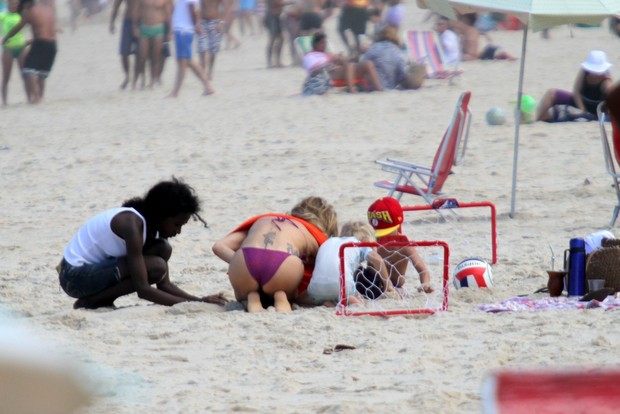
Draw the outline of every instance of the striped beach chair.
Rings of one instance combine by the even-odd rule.
[[[450,79],[461,74],[460,70],[449,71],[444,68],[444,57],[442,48],[437,35],[433,30],[409,30],[405,32],[405,43],[409,58],[411,62],[425,65],[427,74],[426,77],[430,79]]]

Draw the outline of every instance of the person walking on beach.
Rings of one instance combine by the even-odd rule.
[[[133,87],[135,88],[138,77],[142,77],[141,88],[144,89],[145,83],[145,68],[147,59],[150,60],[150,68],[151,76],[149,84],[149,88],[153,88],[154,84],[159,84],[163,58],[162,54],[163,50],[164,36],[170,36],[169,31],[166,35],[166,26],[170,24],[172,10],[171,9],[172,3],[168,0],[135,0],[138,2],[133,17],[133,23],[134,37],[139,38],[139,57],[137,75],[133,81]]]
[[[201,81],[204,87],[203,95],[209,95],[215,93],[208,79],[198,64],[192,60],[192,48],[194,33],[200,35],[202,31],[199,20],[199,16],[197,8],[199,4],[199,0],[178,0],[175,5],[172,16],[172,26],[174,34],[176,54],[177,56],[177,74],[174,87],[169,97],[177,97],[184,79],[187,66],[191,69]]]
[[[23,73],[25,80],[29,102],[35,104],[40,102],[43,98],[45,86],[45,80],[49,75],[54,62],[57,51],[56,40],[56,12],[54,0],[45,0],[34,4],[34,0],[21,0],[18,9],[23,19],[2,39],[5,46],[11,38],[21,31],[26,24],[30,25],[32,29],[33,39],[32,45],[24,63]]]
[[[283,67],[281,59],[281,54],[283,43],[283,34],[281,16],[284,6],[284,0],[267,0],[267,12],[265,16],[265,25],[268,30],[269,37],[267,49],[267,68],[279,68]]]
[[[120,48],[121,62],[125,77],[121,85],[121,89],[125,89],[131,80],[130,67],[130,56],[135,54],[135,59],[133,67],[133,78],[137,78],[138,52],[138,38],[134,37],[133,21],[133,17],[138,0],[114,0],[113,6],[111,14],[109,30],[111,34],[115,34],[115,21],[121,4],[125,1],[125,10],[123,16],[120,40]]]
[[[73,308],[95,308],[113,306],[116,298],[136,292],[140,298],[157,304],[170,306],[183,301],[199,301],[223,305],[228,301],[220,294],[201,298],[187,293],[170,281],[168,264],[172,251],[168,239],[181,233],[182,228],[192,216],[205,223],[198,214],[200,207],[200,201],[190,186],[174,178],[169,181],[161,181],[151,188],[144,197],[138,197],[125,201],[122,207],[109,209],[97,214],[81,226],[64,250],[62,261],[57,268],[61,287],[70,296],[77,299]]]
[[[27,53],[27,48],[28,44],[21,30],[4,44],[2,55],[2,104],[7,106],[8,85],[10,78],[14,61],[17,61],[21,73]],[[3,35],[8,34],[21,20],[21,15],[17,12],[19,5],[19,0],[9,0],[8,11],[4,12],[0,12],[0,23]],[[27,87],[25,92],[28,93]]]
[[[229,18],[231,12],[232,2],[223,0],[201,0],[201,27],[202,31],[198,37],[198,49],[201,67],[210,82],[213,78],[213,70],[216,56],[220,49],[224,30],[225,23]]]
[[[291,302],[305,293],[311,278],[316,256],[320,245],[329,237],[336,236],[338,229],[336,212],[327,201],[319,197],[307,197],[297,204],[289,214],[269,213],[254,217],[243,223],[224,238],[215,243],[212,248],[214,254],[229,264],[228,274],[237,301],[247,301],[247,312],[259,312],[265,310],[261,300],[261,294],[272,300],[277,312],[291,312]]]

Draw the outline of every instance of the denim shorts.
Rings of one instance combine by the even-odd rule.
[[[175,31],[174,33],[176,56],[178,60],[184,59],[189,60],[192,56],[192,48],[191,48],[194,36],[194,34],[190,32]]]
[[[118,268],[118,258],[112,258],[96,264],[85,264],[81,266],[72,266],[63,259],[60,265],[59,279],[60,285],[65,292],[71,297],[79,299],[90,296],[115,285],[120,281],[120,272]]]

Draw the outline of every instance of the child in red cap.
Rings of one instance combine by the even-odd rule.
[[[378,249],[378,253],[382,256],[387,265],[389,271],[390,279],[395,287],[402,287],[404,283],[404,277],[410,260],[419,275],[421,287],[418,289],[430,294],[434,289],[430,284],[430,273],[426,265],[414,246],[389,246],[396,242],[400,243],[409,241],[407,237],[401,233],[401,227],[403,220],[403,211],[401,205],[395,198],[389,197],[384,197],[375,201],[368,209],[368,218],[369,222],[374,229],[377,240],[381,245]],[[404,256],[408,260],[402,260]]]

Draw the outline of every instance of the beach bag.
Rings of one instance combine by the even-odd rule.
[[[330,89],[331,85],[331,79],[326,69],[323,69],[309,75],[304,82],[302,92],[304,96],[317,95],[322,95],[326,93]]]
[[[586,280],[593,279],[605,279],[605,287],[613,288],[615,293],[620,291],[620,239],[604,239],[602,242],[602,248],[594,251],[586,257]]]

